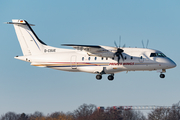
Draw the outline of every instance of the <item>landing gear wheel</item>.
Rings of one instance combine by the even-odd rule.
[[[114,76],[113,75],[109,75],[108,78],[108,80],[112,81],[114,78]]]
[[[160,74],[160,78],[165,78],[165,75],[164,74]]]
[[[96,79],[99,80],[103,79],[102,78],[102,75],[96,75]]]

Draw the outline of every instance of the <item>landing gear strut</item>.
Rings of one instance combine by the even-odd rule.
[[[98,75],[100,74],[96,75],[96,78],[97,80],[101,80],[102,79],[102,75]]]
[[[162,74],[161,72],[160,77],[161,78],[165,78],[165,74]]]
[[[108,76],[108,80],[112,81],[114,78],[114,74]]]

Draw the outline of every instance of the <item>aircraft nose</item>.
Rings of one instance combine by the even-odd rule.
[[[175,62],[173,60],[171,63],[172,68],[176,67],[177,66]]]
[[[169,67],[172,68],[176,67],[177,66],[175,62],[173,60],[169,59]]]

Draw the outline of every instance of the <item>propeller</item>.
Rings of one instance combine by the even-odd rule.
[[[120,57],[123,59],[124,62],[124,58],[122,54],[124,51],[124,50],[120,48],[121,37],[119,37],[119,47],[116,43],[116,41],[114,41],[115,47],[116,45],[117,50],[114,54],[114,56],[117,56],[118,58],[118,63],[119,65]],[[125,47],[125,46],[126,45],[122,46]]]

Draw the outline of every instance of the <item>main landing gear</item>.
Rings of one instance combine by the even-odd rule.
[[[114,78],[114,74],[112,74],[108,76],[108,80],[112,81]],[[102,78],[102,76],[103,75],[100,74],[96,75],[96,79],[99,80],[103,79]]]
[[[99,80],[103,79],[102,78],[102,75],[98,74],[97,76],[96,74],[96,79]]]
[[[108,76],[108,80],[112,81],[114,78],[114,74]]]

